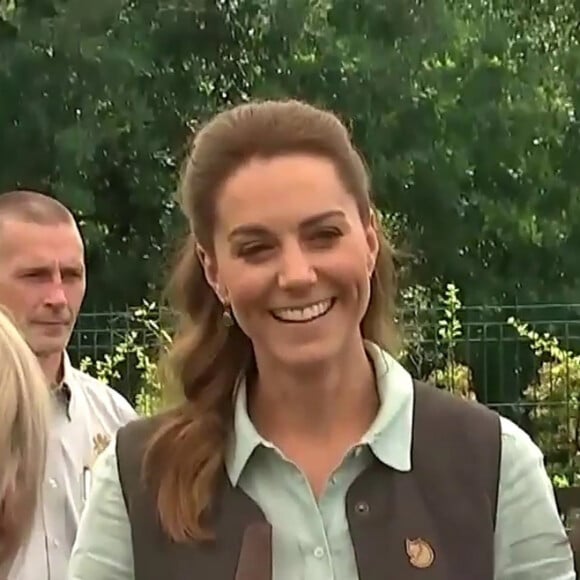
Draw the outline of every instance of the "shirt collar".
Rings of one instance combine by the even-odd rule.
[[[63,354],[63,378],[60,384],[55,387],[54,390],[55,397],[58,403],[63,406],[66,411],[67,417],[70,422],[71,418],[71,406],[73,403],[73,391],[74,393],[73,384],[74,384],[73,369],[68,353],[65,351]]]
[[[414,402],[414,391],[412,377],[400,363],[373,343],[367,342],[366,349],[374,365],[380,403],[380,407],[376,417],[369,429],[362,439],[361,443],[368,444],[375,456],[383,463],[399,471],[411,471],[411,460]]]
[[[63,379],[62,383],[70,386],[73,381],[73,367],[68,354],[65,350],[63,353]]]
[[[365,342],[365,347],[374,367],[378,393],[380,400],[380,407],[376,417],[366,434],[362,438],[361,443],[368,445],[379,461],[399,471],[411,471],[411,459],[414,395],[412,376],[390,355],[371,342]],[[252,423],[247,410],[247,392],[245,380],[241,378],[238,384],[234,412],[234,428],[231,440],[226,453],[226,469],[232,485],[237,485],[242,472],[256,448],[260,446],[272,448],[272,444],[261,437]]]

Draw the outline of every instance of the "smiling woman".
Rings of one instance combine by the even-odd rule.
[[[179,200],[191,227],[170,281],[170,302],[181,318],[166,364],[165,382],[181,394],[179,405],[163,414],[122,428],[98,467],[71,562],[70,580],[154,580],[170,573],[175,580],[197,577],[230,580],[369,580],[382,571],[396,579],[414,578],[418,567],[426,580],[520,580],[573,580],[572,558],[537,447],[516,426],[491,411],[416,382],[394,359],[396,281],[393,250],[376,222],[367,172],[345,126],[331,113],[297,101],[267,101],[241,105],[217,115],[196,135],[183,171]]]
[[[320,364],[319,372],[338,357],[356,352],[353,346],[361,343],[361,333],[353,332],[364,320],[370,302],[372,278],[388,280],[388,289],[394,291],[392,255],[385,239],[381,243],[369,202],[363,201],[368,194],[365,182],[357,184],[356,195],[347,190],[333,161],[318,154],[295,153],[291,151],[283,155],[255,157],[237,169],[221,185],[216,211],[216,226],[210,242],[198,246],[206,277],[213,291],[225,308],[230,308],[240,328],[247,337],[257,365],[264,374],[266,367],[287,368],[292,375],[302,365]],[[365,337],[385,346],[392,337],[370,331]],[[374,268],[379,251],[383,253],[380,271]],[[394,320],[388,311],[377,314],[383,320]],[[386,311],[390,305],[387,298],[382,304]],[[364,351],[359,348],[358,356],[364,357]]]
[[[48,411],[48,385],[38,363],[6,311],[0,308],[0,578],[6,578],[14,557],[25,541],[31,526],[43,475],[46,440],[46,415]]]

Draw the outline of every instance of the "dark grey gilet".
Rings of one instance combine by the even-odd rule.
[[[481,405],[465,401],[431,386],[416,382],[414,386],[415,401],[411,472],[399,472],[376,461],[353,482],[346,496],[347,515],[360,580],[494,580],[494,537],[501,449],[501,435],[499,415]],[[135,580],[272,580],[271,530],[260,509],[241,489],[232,487],[224,471],[211,519],[216,539],[210,543],[191,542],[175,544],[164,533],[159,523],[154,494],[141,483],[141,465],[144,446],[157,426],[157,418],[136,421],[120,429],[116,443],[120,480],[131,525]]]

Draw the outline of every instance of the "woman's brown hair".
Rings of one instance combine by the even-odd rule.
[[[211,255],[216,214],[216,201],[224,181],[240,166],[253,158],[269,158],[289,153],[304,153],[322,156],[333,161],[346,188],[356,199],[362,220],[366,223],[373,218],[369,179],[363,160],[352,145],[348,131],[335,115],[301,102],[290,100],[255,102],[241,105],[216,115],[195,137],[183,169],[178,199],[190,226],[190,234],[184,243],[169,282],[168,293],[170,305],[177,315],[177,327],[172,346],[163,365],[165,381],[178,389],[183,400],[177,407],[166,413],[148,446],[144,461],[144,476],[156,489],[159,517],[164,529],[174,541],[211,538],[210,508],[219,478],[223,475],[225,451],[232,428],[235,389],[238,376],[253,367],[252,343],[237,326],[226,327],[223,322],[223,307],[206,280],[196,249],[198,244]],[[379,230],[380,246],[375,272],[372,277],[370,303],[361,325],[363,336],[388,350],[392,349],[396,335],[394,327],[395,269],[392,249],[383,233]]]

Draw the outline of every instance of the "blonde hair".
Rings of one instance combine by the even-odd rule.
[[[49,393],[47,382],[36,358],[17,329],[9,313],[0,306],[0,579],[5,577],[19,548],[26,541],[35,513],[45,466],[48,403]]]
[[[178,315],[177,331],[166,362],[166,380],[175,384],[185,402],[164,416],[158,429],[149,443],[143,465],[144,477],[153,487],[157,496],[157,507],[163,528],[174,541],[211,538],[205,522],[213,499],[218,478],[222,475],[227,441],[232,428],[234,389],[239,372],[252,372],[255,366],[251,342],[236,325],[226,328],[222,321],[223,307],[207,282],[196,249],[198,243],[208,252],[213,252],[213,236],[216,217],[216,199],[225,180],[238,168],[253,158],[269,158],[290,153],[303,153],[321,156],[333,162],[343,183],[356,202],[363,223],[368,224],[374,211],[371,199],[370,182],[363,159],[353,145],[347,128],[334,114],[297,101],[267,101],[245,104],[218,114],[196,136],[185,164],[179,194],[181,207],[190,224],[191,231],[182,248],[169,283],[169,296],[172,308]],[[362,336],[389,350],[395,349],[397,335],[394,323],[394,303],[396,292],[394,252],[383,232],[379,230],[379,253],[371,284],[370,304],[361,324]]]

